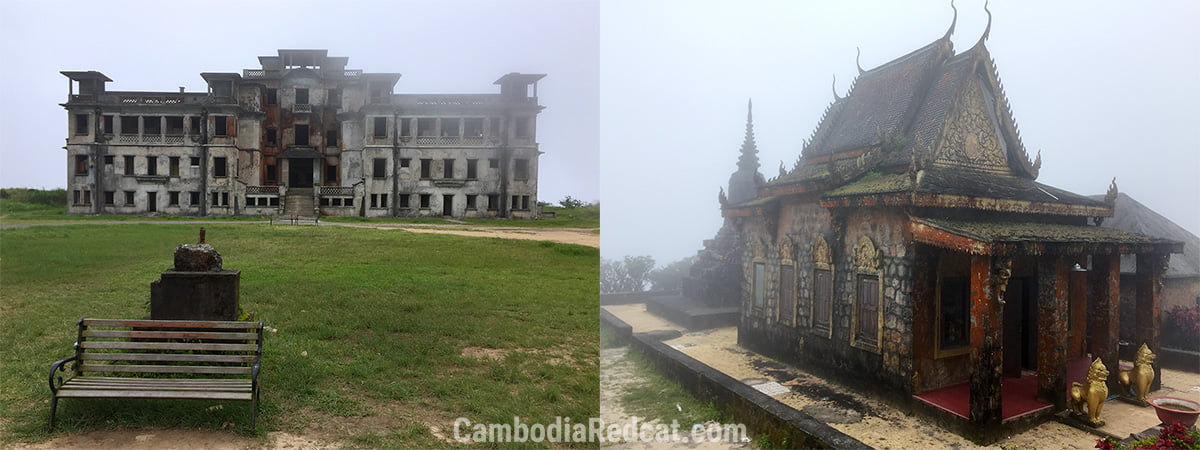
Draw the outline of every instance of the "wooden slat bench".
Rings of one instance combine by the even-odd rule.
[[[64,398],[112,398],[234,400],[252,402],[251,427],[255,428],[259,387],[258,380],[262,351],[263,327],[262,322],[228,321],[143,320],[85,319],[78,321],[78,335],[74,356],[55,362],[50,369],[49,385],[53,395],[48,425],[53,429],[58,399]],[[65,380],[58,372],[70,372]]]

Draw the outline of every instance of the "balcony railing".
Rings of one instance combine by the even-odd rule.
[[[99,95],[91,94],[84,95],[78,94],[69,96],[69,102],[76,102],[129,105],[146,105],[217,104],[237,104],[237,99],[230,96],[211,96],[206,93],[149,92],[131,92],[111,91]]]
[[[330,197],[334,196],[339,197],[347,197],[354,196],[354,186],[318,186],[319,191],[317,195],[324,197]]]
[[[404,143],[414,145],[447,146],[472,146],[499,145],[500,141],[499,138],[479,136],[419,136],[415,137],[409,136],[403,136],[399,139]]]
[[[247,186],[245,191],[246,195],[279,195],[279,186]]]
[[[295,113],[311,113],[313,108],[312,104],[294,104],[291,110]]]
[[[343,75],[346,78],[356,78],[361,77],[362,73],[362,70],[351,70],[347,69],[349,70],[344,70]]]
[[[266,75],[266,71],[261,69],[243,69],[243,78],[264,78]]]

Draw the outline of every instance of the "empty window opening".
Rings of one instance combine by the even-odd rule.
[[[276,146],[278,142],[278,130],[274,128],[268,128],[266,131],[266,145],[272,147]]]
[[[385,158],[373,158],[373,178],[386,178],[386,164],[387,162]]]
[[[531,138],[533,133],[532,126],[532,120],[528,117],[518,117],[516,122],[515,137],[520,138]]]
[[[77,190],[73,190],[72,193],[73,195],[72,200],[72,204],[73,204],[77,205],[81,203],[81,191]]]
[[[336,165],[326,164],[325,179],[326,184],[335,183],[338,181],[338,166]]]
[[[447,194],[443,195],[442,204],[442,214],[445,216],[453,216],[453,201],[454,195]]]
[[[75,114],[75,135],[88,135],[88,114]]]
[[[427,209],[430,207],[431,194],[420,194],[420,208]]]
[[[152,176],[157,175],[157,157],[153,156],[146,156],[147,166],[147,170],[146,174]]]
[[[182,116],[168,116],[165,118],[166,124],[166,135],[180,136],[184,134],[184,121]]]
[[[92,203],[90,194],[90,190],[83,190],[82,195],[82,200],[84,205],[89,205]]]
[[[500,198],[499,194],[488,194],[488,200],[487,208],[489,211],[493,211],[497,210],[500,202],[499,198]]]
[[[431,176],[431,171],[432,159],[420,159],[420,179],[429,179]]]
[[[198,167],[200,164],[200,158],[198,157],[190,157],[190,166],[194,167]]]
[[[168,191],[168,206],[179,206],[179,197],[180,191]]]
[[[295,138],[295,145],[301,146],[305,146],[309,145],[309,129],[308,125],[304,124],[298,124],[294,126]]]
[[[176,177],[180,176],[180,157],[176,156],[170,156],[169,159],[169,175],[172,177]]]
[[[123,159],[124,159],[124,167],[123,167],[125,175],[134,175],[134,170],[135,166],[134,157],[133,155],[125,155]]]
[[[147,192],[147,208],[146,208],[148,212],[153,212],[157,211],[157,192]]]
[[[488,161],[489,167],[491,169],[498,169],[499,167],[499,159],[494,158],[490,158]]]
[[[213,177],[227,177],[227,157],[214,157],[213,162]]]
[[[135,191],[124,191],[124,204],[127,206],[135,206]]]
[[[468,118],[464,120],[464,136],[469,137],[483,137],[483,118]]]
[[[274,164],[269,164],[265,166],[265,176],[267,184],[272,184],[277,183],[277,166]]]
[[[489,135],[497,137],[501,135],[501,118],[497,117],[493,117],[489,119],[490,126]]]
[[[938,335],[937,350],[951,350],[965,347],[970,344],[969,330],[970,326],[969,279],[961,277],[957,278],[943,278],[938,292],[939,302],[937,311]]]
[[[419,118],[417,121],[417,130],[418,136],[427,137],[436,136],[435,131],[436,119],[432,118]]]
[[[201,201],[200,200],[200,191],[189,191],[189,205],[194,206],[199,205]]]
[[[477,195],[471,194],[466,194],[466,209],[476,209],[477,205],[476,201]]]
[[[228,136],[228,117],[224,116],[218,116],[214,118],[215,127],[214,128],[214,136]]]
[[[265,105],[278,105],[278,98],[277,89],[273,88],[267,88],[266,93]]]
[[[373,120],[373,136],[378,138],[387,136],[387,117],[375,117]]]
[[[341,89],[330,89],[328,92],[328,100],[327,104],[334,107],[339,108],[341,107],[342,99],[342,93]]]
[[[339,144],[339,137],[338,130],[335,129],[331,130],[326,130],[326,140],[325,145],[331,147],[337,147]]]
[[[161,117],[154,116],[152,117],[142,117],[143,123],[143,134],[152,135],[160,135],[162,132],[162,124]]]
[[[520,202],[520,196],[516,195],[512,195],[510,199],[510,209],[514,210],[521,209],[519,208]]]
[[[514,173],[513,178],[516,180],[527,180],[529,177],[528,163],[528,159],[514,159]]]
[[[411,159],[409,158],[404,158],[400,159],[400,167],[405,168],[409,168],[411,164]]]
[[[104,158],[104,164],[107,165],[113,165],[114,163],[114,156],[112,155],[105,155]]]
[[[400,119],[401,136],[412,136],[412,120],[407,118],[403,118],[405,119]]]
[[[461,120],[457,118],[441,118],[441,136],[446,137],[457,137],[461,136],[461,130],[460,128]]]
[[[443,159],[443,178],[449,179],[454,178],[454,159]]]
[[[530,196],[528,195],[525,195],[521,196],[521,209],[524,210],[529,210],[530,208]]]
[[[410,195],[398,195],[399,208],[410,208]]]
[[[120,116],[121,130],[121,134],[126,135],[135,135],[139,134],[139,116],[126,116]]]
[[[74,171],[75,175],[80,175],[80,176],[88,174],[88,155],[77,155],[74,157],[75,165],[74,163],[75,168]]]
[[[104,205],[115,205],[115,191],[104,191]]]
[[[188,117],[189,127],[189,133],[192,135],[200,135],[200,118],[195,116]]]
[[[296,88],[295,91],[295,103],[299,105],[305,105],[309,104],[309,90],[305,88]]]
[[[114,115],[103,115],[103,132],[106,134],[114,134]]]
[[[466,179],[472,180],[477,178],[477,165],[478,159],[467,159],[467,172]]]

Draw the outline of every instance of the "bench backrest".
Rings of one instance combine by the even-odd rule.
[[[191,374],[185,377],[222,378],[243,378],[251,376],[253,367],[261,359],[263,328],[262,322],[230,321],[144,320],[85,319],[80,319],[76,352],[77,360],[75,367],[77,374],[120,374],[141,373]]]

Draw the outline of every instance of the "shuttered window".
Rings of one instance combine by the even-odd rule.
[[[825,330],[829,330],[831,313],[832,287],[832,273],[828,270],[817,269],[814,274],[813,311],[812,323],[814,328]]]
[[[878,334],[879,292],[879,277],[871,275],[867,276],[860,276],[858,280],[856,318],[857,326],[855,332],[856,342],[873,346],[877,344]]]

